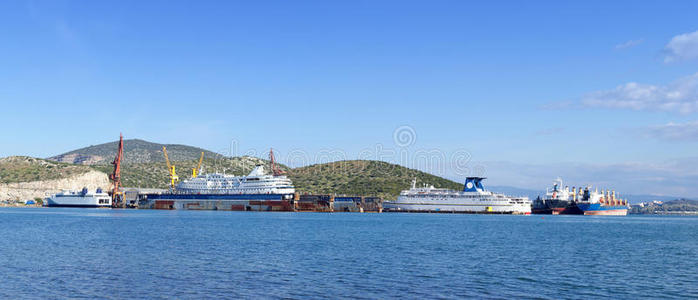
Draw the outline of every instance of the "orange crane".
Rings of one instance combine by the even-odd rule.
[[[176,176],[175,166],[171,164],[168,155],[167,151],[165,146],[163,146],[163,150],[164,156],[165,157],[170,177],[170,185],[173,190],[175,188],[175,184],[179,179],[177,175]]]
[[[273,148],[270,148],[269,159],[270,157],[271,165],[271,169],[273,173],[274,176],[279,176],[286,173],[286,172],[280,169],[276,164],[274,155],[273,150]]]
[[[120,205],[125,205],[123,198],[123,194],[120,190],[121,181],[120,172],[121,163],[123,155],[123,136],[124,135],[120,134],[120,139],[116,156],[114,160],[111,164],[114,166],[113,171],[109,176],[111,182],[112,204],[113,207],[117,207]]]
[[[197,168],[192,169],[192,178],[196,178],[197,176],[201,171],[201,167],[204,156],[204,152],[202,150],[201,154],[197,167]]]

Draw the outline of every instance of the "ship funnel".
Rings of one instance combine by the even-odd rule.
[[[464,186],[464,190],[462,191],[469,192],[484,191],[484,187],[482,185],[481,181],[485,179],[485,177],[467,177]]]

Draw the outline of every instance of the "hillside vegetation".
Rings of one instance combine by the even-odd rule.
[[[380,196],[389,199],[394,199],[403,190],[409,188],[413,179],[417,178],[418,185],[425,183],[439,187],[460,190],[464,185],[446,179],[416,170],[406,168],[398,165],[377,161],[342,161],[291,169],[280,166],[292,180],[298,192],[305,193],[313,193]],[[158,188],[167,188],[169,184],[169,175],[165,162],[156,163],[131,163],[122,165],[122,185],[129,187]],[[269,173],[269,161],[254,157],[234,157],[236,158],[205,159],[202,164],[205,172],[223,172],[236,175],[247,175],[257,164],[263,164]],[[198,160],[174,162],[180,180],[190,178]],[[104,172],[111,172],[111,166],[92,166],[97,169]]]
[[[298,192],[305,193],[312,193],[379,196],[388,199],[394,199],[403,190],[409,188],[413,178],[417,179],[418,185],[429,184],[439,188],[462,189],[462,184],[416,170],[385,162],[354,160],[314,165],[292,169],[279,165],[293,181]],[[82,148],[49,158],[58,162],[53,162],[40,159],[24,158],[32,161],[33,165],[21,162],[7,164],[0,172],[2,182],[16,182],[54,178],[62,178],[82,172],[96,170],[109,174],[113,167],[110,163],[116,154],[118,141],[104,144]],[[128,187],[155,188],[167,188],[169,184],[169,175],[162,150],[163,144],[134,139],[125,141],[122,169],[122,185]],[[246,175],[258,164],[264,164],[269,172],[269,160],[253,157],[239,157],[229,158],[219,154],[199,148],[183,145],[165,145],[171,160],[181,180],[191,178],[192,168],[196,167],[200,154],[204,151],[203,171],[209,173],[218,172],[237,175]]]
[[[56,179],[61,179],[83,174],[92,170],[90,167],[63,163],[54,162],[36,158],[20,156],[13,156],[0,159],[0,183],[12,183],[51,180]]]
[[[637,205],[633,205],[629,213],[634,214],[669,214],[673,213],[694,212],[698,212],[698,201],[694,200],[684,199],[678,199],[665,202],[661,204],[650,204],[643,207]]]
[[[211,159],[222,158],[223,156],[217,153],[196,147],[176,144],[164,144],[154,143],[138,139],[124,140],[124,154],[123,163],[127,164],[134,163],[144,163],[165,162],[162,147],[166,145],[169,158],[172,161],[181,161],[198,160],[202,151],[206,157]],[[51,160],[68,163],[90,165],[107,165],[112,162],[115,157],[118,146],[118,141],[82,148],[48,158]]]
[[[355,160],[351,161],[342,161],[291,169],[288,174],[298,191],[304,193],[330,193],[354,195],[371,195],[380,196],[387,199],[394,199],[401,191],[410,187],[412,180],[416,177],[418,185],[427,184],[433,185],[438,188],[447,188],[457,190],[463,190],[463,185],[446,179],[423,172],[398,165],[380,161]]]

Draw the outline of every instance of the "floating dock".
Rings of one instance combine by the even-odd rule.
[[[245,195],[195,194],[161,193],[147,193],[138,195],[138,208],[145,209],[186,210],[212,210],[235,211],[268,211],[291,212],[383,212],[382,199],[378,197],[360,196],[338,196],[322,194],[307,194],[301,195],[297,193],[291,195],[271,194],[249,194]]]

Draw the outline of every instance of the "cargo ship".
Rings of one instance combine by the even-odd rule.
[[[552,189],[547,189],[544,197],[539,197],[533,202],[532,211],[535,214],[560,214],[583,215],[627,215],[628,208],[628,204],[627,200],[619,199],[616,195],[615,191],[603,191],[599,192],[596,188],[593,192],[590,186],[577,188],[573,187],[570,189],[567,185],[562,189],[562,180],[559,178],[555,180]]]
[[[553,183],[553,187],[546,190],[546,193],[543,198],[539,197],[533,201],[532,209],[532,213],[537,214],[574,214],[579,212],[573,204],[573,199],[575,195],[575,187],[571,192],[568,186],[562,187],[563,183],[561,178],[557,178]]]
[[[590,187],[586,187],[582,192],[581,199],[575,202],[576,208],[584,215],[627,215],[628,209],[628,204],[627,200],[617,198],[615,191],[603,191],[599,193],[598,190],[592,192]]]
[[[457,191],[429,186],[417,187],[415,178],[410,189],[402,191],[396,201],[387,201],[383,203],[383,209],[387,212],[442,212],[465,213],[510,214],[531,214],[531,201],[526,197],[512,197],[488,191],[483,187],[482,182],[485,178],[483,177],[467,177],[463,191]]]
[[[45,206],[50,207],[111,207],[112,203],[112,199],[109,195],[98,188],[95,192],[91,192],[86,188],[84,188],[80,191],[63,191],[60,193],[55,194],[45,199]]]

